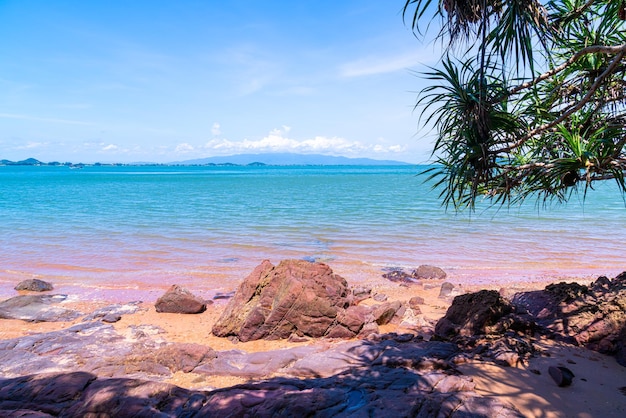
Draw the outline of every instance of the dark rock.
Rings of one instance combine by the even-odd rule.
[[[65,295],[20,295],[0,302],[0,318],[7,319],[19,319],[34,322],[63,322],[75,320],[82,315],[80,312],[55,306],[52,306],[64,301],[68,297]]]
[[[230,299],[234,296],[235,292],[236,291],[231,291],[233,292],[218,292],[214,295],[213,299],[216,300]]]
[[[417,269],[412,272],[412,277],[422,280],[422,279],[429,280],[436,279],[441,280],[446,279],[447,275],[444,270],[438,267],[429,265],[420,265]]]
[[[616,340],[615,345],[616,349],[615,350],[615,356],[618,363],[626,367],[626,325],[624,325]]]
[[[346,329],[356,334],[363,324],[344,323],[339,325],[336,320],[349,321],[354,319],[353,312],[346,316],[346,310],[350,305],[350,293],[345,279],[333,273],[328,265],[321,263],[312,263],[301,260],[284,260],[276,267],[266,259],[244,280],[220,317],[213,327],[212,333],[220,337],[237,336],[242,342],[260,339],[278,339],[287,338],[294,333],[303,336],[315,337],[330,336],[330,332],[334,327],[333,336],[344,335]]]
[[[544,290],[518,293],[512,298],[512,303],[518,312],[525,312],[535,323],[536,328],[546,336],[581,346],[601,353],[615,355],[619,363],[626,366],[626,330],[626,273],[622,273],[612,280],[605,277],[600,277],[588,287],[575,283],[560,283],[547,286]]]
[[[407,369],[376,366],[369,370],[357,369],[330,377],[305,380],[294,378],[277,378],[256,383],[248,383],[209,392],[188,390],[168,384],[135,379],[121,378],[108,379],[82,372],[63,374],[34,375],[2,380],[0,386],[0,414],[10,410],[9,416],[120,417],[177,417],[197,418],[211,416],[252,416],[262,418],[280,416],[328,416],[339,417],[372,416],[407,416],[426,417],[435,416],[522,417],[520,413],[492,398],[479,397],[473,390],[474,385],[470,378],[437,372],[421,376]]]
[[[417,279],[417,278],[401,269],[394,269],[396,270],[391,270],[381,276],[393,282],[399,283],[402,285],[416,285],[421,284],[421,281]]]
[[[501,297],[497,291],[483,290],[478,292],[462,295],[455,297],[452,304],[448,309],[444,317],[440,319],[435,328],[436,335],[442,338],[450,338],[458,335],[463,336],[472,336],[480,334],[485,334],[489,332],[489,327],[494,325],[504,316],[508,314],[512,311],[512,307],[506,300]]]
[[[551,284],[546,286],[545,291],[551,294],[560,302],[568,302],[578,298],[585,294],[589,291],[588,287],[577,283],[571,283],[559,282],[561,283]]]
[[[155,306],[157,312],[169,313],[192,314],[203,313],[206,309],[206,300],[194,295],[189,291],[177,285],[173,285],[167,292],[156,301]]]
[[[551,365],[548,370],[549,373],[552,378],[559,387],[563,387],[570,386],[573,380],[574,376],[573,372],[569,369],[565,367],[561,366],[556,367]]]
[[[15,288],[15,290],[20,291],[33,291],[38,292],[49,291],[53,290],[53,286],[51,283],[37,279],[28,279],[19,283]]]

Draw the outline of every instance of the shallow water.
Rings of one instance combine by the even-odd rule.
[[[513,208],[479,207],[475,214],[446,212],[419,173],[424,167],[407,166],[389,167],[295,167],[144,167],[88,167],[75,171],[64,167],[18,167],[0,166],[0,298],[15,295],[14,284],[26,278],[36,277],[53,282],[58,290],[88,298],[143,299],[157,298],[173,282],[190,287],[207,296],[219,291],[231,290],[264,258],[276,263],[285,258],[302,258],[326,262],[350,282],[379,279],[383,268],[398,267],[412,268],[425,263],[445,268],[451,281],[481,283],[497,280],[515,282],[548,277],[555,278],[613,276],[626,269],[626,206],[615,186],[607,182],[588,194],[585,204],[576,196],[567,204],[543,209],[532,202]]]

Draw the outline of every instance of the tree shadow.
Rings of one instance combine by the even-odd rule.
[[[496,399],[476,395],[471,378],[460,374],[452,360],[460,351],[453,343],[434,341],[419,341],[397,342],[391,335],[379,341],[363,341],[345,351],[350,366],[342,372],[328,376],[309,374],[309,377],[275,377],[210,391],[191,390],[164,383],[125,378],[99,378],[92,373],[80,372],[25,376],[0,380],[0,416],[20,417],[27,416],[47,416],[72,417],[76,416],[119,417],[161,416],[166,417],[354,417],[359,416],[396,417],[522,417],[517,411]]]

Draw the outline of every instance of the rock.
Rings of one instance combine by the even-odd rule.
[[[626,366],[625,351],[626,339],[626,271],[613,279],[600,277],[588,287],[577,283],[559,283],[546,286],[545,290],[516,293],[511,301],[517,311],[526,313],[535,323],[535,327],[542,333],[550,337],[575,344],[605,354],[616,355],[619,363]]]
[[[350,305],[350,291],[344,278],[333,273],[328,265],[321,263],[313,263],[302,260],[284,260],[277,267],[265,260],[244,280],[212,329],[214,335],[222,337],[236,336],[242,342],[260,339],[280,339],[287,338],[294,333],[301,336],[315,337],[347,335],[346,329],[355,336],[363,325],[354,323],[356,310],[346,314],[346,310]]]
[[[389,323],[396,314],[401,307],[401,303],[397,301],[392,302],[387,302],[380,305],[374,307],[372,314],[375,322],[379,325],[384,325]]]
[[[570,386],[573,380],[574,376],[573,372],[569,369],[565,367],[561,366],[556,367],[551,365],[548,370],[549,373],[552,378],[559,387],[563,387]]]
[[[379,302],[386,302],[388,298],[387,295],[379,293],[375,293],[372,298],[376,301]]]
[[[203,313],[206,309],[206,300],[194,295],[189,291],[177,285],[173,285],[167,292],[156,301],[155,306],[157,312],[168,313],[192,314]]]
[[[393,282],[404,284],[419,284],[420,282],[411,275],[407,273],[402,270],[392,270],[384,274],[381,276]]]
[[[420,305],[423,305],[425,302],[424,298],[419,296],[415,296],[410,299],[408,303],[410,308],[417,314],[421,313],[421,310]]]
[[[626,367],[626,326],[623,326],[621,332],[620,332],[616,341],[616,345],[615,356],[618,363]]]
[[[111,323],[119,321],[123,315],[136,313],[140,308],[141,301],[136,301],[123,304],[112,304],[99,309],[84,317],[83,321],[87,322],[91,321],[100,320]]]
[[[434,279],[441,280],[445,279],[447,276],[446,272],[442,269],[438,267],[429,265],[420,265],[417,269],[412,272],[412,277],[420,280],[424,279],[426,280],[430,280]]]
[[[49,291],[53,290],[53,286],[51,283],[37,279],[28,279],[19,283],[15,288],[15,290],[20,291],[33,291],[38,292]]]
[[[553,294],[555,298],[561,302],[568,302],[578,298],[585,294],[589,291],[588,287],[577,283],[569,283],[562,282],[554,284],[550,284],[546,286],[545,291]],[[606,283],[606,281],[602,279],[602,284]]]
[[[83,314],[75,310],[67,309],[53,305],[63,302],[68,297],[65,295],[20,295],[0,302],[0,318],[7,319],[17,319],[34,322],[60,322],[73,321]]]
[[[323,416],[344,417],[367,416],[413,416],[420,417],[443,416],[478,416],[486,418],[500,418],[523,417],[513,407],[505,405],[492,398],[481,397],[472,390],[474,385],[468,377],[435,372],[421,376],[408,369],[374,366],[371,370],[355,369],[324,379],[277,378],[254,383],[247,383],[208,392],[189,390],[169,384],[129,378],[101,378],[91,373],[81,372],[23,376],[18,378],[0,380],[0,416],[47,417],[53,416],[76,417],[116,416],[120,418],[139,417],[179,417],[196,418],[211,416],[252,416],[260,418],[282,416]]]
[[[371,297],[372,290],[368,287],[364,287],[361,286],[352,288],[352,297],[353,303],[358,304],[358,303]]]
[[[106,323],[114,323],[120,321],[122,317],[120,316],[122,315],[111,314],[107,314],[103,316],[101,320]]]
[[[217,300],[230,299],[234,296],[235,292],[233,291],[231,292],[216,292],[216,293],[213,298],[213,300]]]
[[[452,304],[448,309],[444,317],[440,319],[435,328],[435,334],[442,338],[451,338],[458,335],[469,337],[480,334],[486,334],[490,326],[494,325],[504,316],[512,312],[512,307],[506,300],[501,297],[497,291],[486,290],[482,290],[478,292],[462,295],[455,297]]]
[[[405,310],[402,316],[399,321],[399,325],[402,327],[407,328],[421,329],[427,327],[431,327],[431,324],[426,321],[420,311],[419,308],[415,309],[409,307],[409,308]]]
[[[444,282],[441,286],[439,295],[438,297],[443,299],[450,298],[457,296],[461,294],[462,294],[462,290],[459,286],[455,286],[455,285],[449,282]]]
[[[131,355],[127,357],[127,364],[133,363],[138,364],[148,362],[152,362],[165,367],[172,373],[179,371],[189,373],[205,362],[211,361],[217,357],[217,352],[207,346],[189,343],[171,343],[145,353],[141,352]]]

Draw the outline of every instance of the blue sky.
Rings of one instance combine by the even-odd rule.
[[[413,73],[435,64],[438,57],[436,46],[420,43],[402,21],[401,10],[405,0],[266,1],[64,0],[1,0],[0,11],[0,158],[15,160],[34,157],[44,161],[121,162],[151,161],[164,162],[243,153],[292,152],[390,159],[419,163],[427,161],[432,143],[418,127],[418,113],[412,109],[423,82]]]

